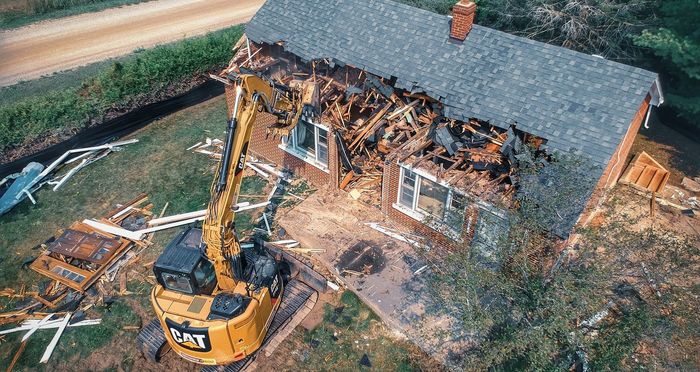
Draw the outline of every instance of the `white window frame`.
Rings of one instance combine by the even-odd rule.
[[[423,223],[429,222],[428,226],[444,233],[453,238],[458,239],[464,230],[464,226],[458,231],[448,224],[444,222],[445,216],[451,206],[455,193],[465,198],[467,202],[471,202],[471,198],[464,194],[456,191],[447,184],[440,182],[431,175],[416,169],[411,169],[407,166],[399,164],[400,172],[396,202],[392,206],[401,212]],[[435,216],[423,211],[418,208],[418,199],[420,195],[421,179],[428,180],[446,188],[448,191],[443,217],[439,219]],[[404,185],[404,179],[406,171],[411,172],[415,175],[412,200],[412,205],[410,208],[401,203],[401,197]],[[429,219],[430,215],[434,218]],[[465,210],[460,212],[466,212],[466,207]]]
[[[278,147],[305,162],[314,166],[327,173],[330,173],[328,165],[330,156],[330,144],[328,139],[330,132],[329,128],[325,125],[306,120],[303,121],[314,126],[314,141],[315,147],[313,156],[298,147],[296,139],[296,132],[298,125],[290,132],[289,136],[285,136],[282,138],[282,142]],[[326,150],[327,158],[325,159],[325,163],[319,159],[319,148],[320,144],[319,140],[320,130],[326,131],[326,136],[327,146]]]

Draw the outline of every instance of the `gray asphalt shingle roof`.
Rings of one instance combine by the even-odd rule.
[[[519,129],[546,139],[548,148],[561,151],[574,150],[589,157],[602,167],[606,164],[625,135],[634,116],[657,78],[657,74],[648,71],[476,25],[463,43],[449,38],[450,17],[437,14],[388,0],[268,0],[246,27],[246,34],[254,42],[275,43],[283,40],[285,49],[307,61],[326,58],[357,67],[386,78],[396,77],[396,87],[410,91],[423,92],[445,104],[445,116],[462,120],[478,118],[505,129],[515,121]]]

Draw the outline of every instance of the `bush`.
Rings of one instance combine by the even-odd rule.
[[[85,80],[81,87],[63,89],[28,98],[0,107],[0,151],[24,145],[41,137],[84,126],[92,120],[102,121],[102,115],[115,105],[131,101],[142,95],[155,92],[172,83],[225,65],[232,56],[231,46],[242,36],[242,26],[236,26],[200,37],[150,49],[139,53],[136,57],[123,62],[115,62],[96,76]]]

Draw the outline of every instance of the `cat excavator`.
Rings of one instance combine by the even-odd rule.
[[[230,78],[235,87],[235,98],[224,144],[224,151],[211,187],[211,200],[201,229],[190,228],[180,233],[164,250],[155,263],[153,268],[157,283],[149,296],[157,318],[142,329],[137,339],[139,347],[146,357],[156,362],[170,348],[183,358],[194,363],[212,366],[226,366],[224,370],[239,370],[252,360],[256,352],[284,328],[293,327],[302,320],[296,314],[303,310],[309,311],[326,285],[325,279],[291,254],[260,240],[255,241],[252,248],[242,249],[235,227],[236,204],[243,176],[253,126],[259,112],[263,111],[277,116],[276,130],[291,130],[303,114],[312,114],[315,110],[313,99],[319,90],[313,83],[300,83],[283,86],[254,74],[241,74]]]

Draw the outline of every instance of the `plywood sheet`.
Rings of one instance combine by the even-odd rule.
[[[670,172],[649,155],[645,152],[640,152],[632,161],[622,176],[620,182],[637,188],[656,193],[663,191],[670,176]]]

